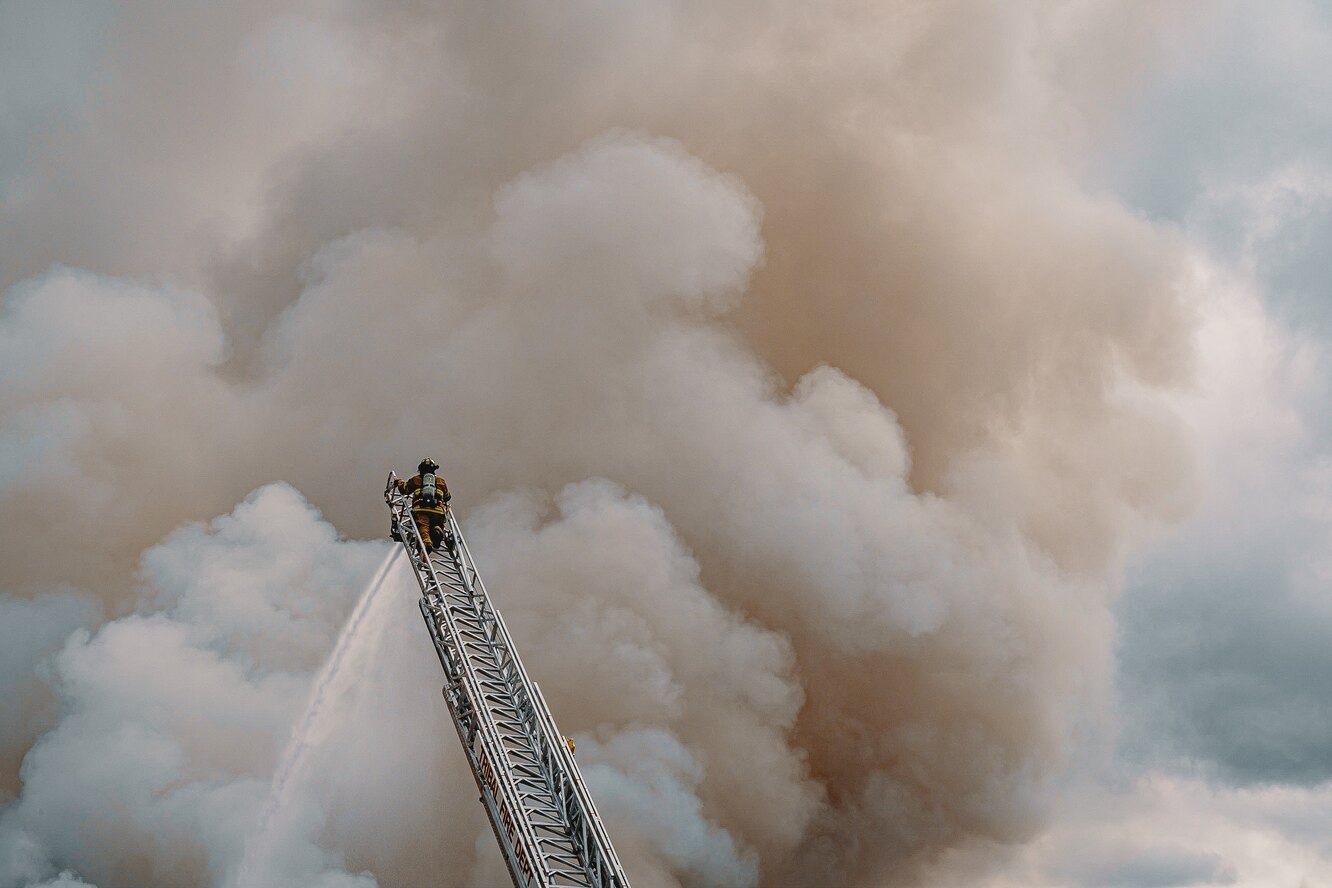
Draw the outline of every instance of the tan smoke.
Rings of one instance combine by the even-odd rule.
[[[298,506],[244,511],[211,534],[173,536],[142,564],[143,553],[184,522],[212,519],[270,480],[288,481],[347,536],[383,534],[382,475],[429,452],[443,463],[483,568],[562,724],[583,738],[579,753],[637,884],[912,884],[949,847],[1029,838],[1073,739],[1101,710],[1111,629],[1107,608],[1126,546],[1189,506],[1190,454],[1159,394],[1188,376],[1193,327],[1181,245],[1083,184],[1080,167],[1172,24],[1153,3],[513,3],[193,6],[136,4],[105,23],[105,51],[72,122],[31,132],[25,179],[0,211],[0,410],[0,573],[4,593],[36,600],[73,585],[121,620],[63,652],[53,681],[67,713],[29,759],[22,796],[0,822],[0,848],[28,847],[13,884],[48,866],[136,884],[221,884],[299,693],[280,683],[331,643],[329,613],[304,602],[366,578],[360,553],[327,577],[313,565],[341,546]],[[370,868],[384,886],[501,879],[446,728],[426,783],[410,778],[443,725],[428,650],[387,646],[425,665],[382,664],[386,740],[342,738],[344,785],[329,788],[313,828],[346,857],[311,856],[322,867]],[[89,843],[57,816],[60,749],[78,757],[98,735],[79,726],[116,716],[88,690],[89,662],[127,663],[134,633],[164,632],[181,658],[230,676],[219,699],[247,740],[220,761],[195,728],[152,722],[179,761],[164,786],[189,783],[229,825],[198,837],[148,799]],[[213,557],[218,574],[275,561],[258,592],[161,574],[181,554]],[[34,696],[5,735],[15,755],[60,717]],[[304,534],[289,560],[246,533]],[[88,615],[61,598],[50,625],[78,626]]]

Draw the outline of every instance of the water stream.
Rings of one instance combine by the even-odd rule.
[[[301,786],[311,753],[326,739],[340,719],[339,705],[350,698],[349,692],[363,672],[365,662],[374,656],[390,608],[374,606],[402,549],[395,545],[386,556],[369,582],[344,626],[331,653],[315,678],[304,712],[289,738],[271,783],[268,795],[254,828],[246,839],[244,854],[231,888],[267,888],[277,839],[283,832],[284,821]]]

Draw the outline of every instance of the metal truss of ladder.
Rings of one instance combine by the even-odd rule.
[[[396,475],[390,473],[384,496],[422,591],[420,607],[447,679],[443,694],[515,888],[630,888],[627,879],[563,735],[559,732],[539,689],[525,671],[505,625],[486,592],[451,509],[446,509],[447,528],[454,545],[427,556],[410,511],[410,497],[396,489]]]

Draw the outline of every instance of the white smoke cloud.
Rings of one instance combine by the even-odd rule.
[[[741,885],[756,884],[758,862],[752,852],[741,857],[731,836],[706,820],[697,792],[705,771],[678,738],[654,728],[617,733],[606,746],[589,739],[582,745],[580,754],[592,763],[583,769],[585,778],[600,802],[598,807],[618,819],[622,816],[641,833],[626,846],[636,864],[634,879],[648,885],[677,883]],[[637,847],[648,841],[662,860],[657,865]]]
[[[1144,888],[1175,886],[1237,886],[1241,888],[1278,888],[1289,885],[1323,885],[1332,877],[1332,868],[1325,842],[1332,806],[1327,785],[1312,787],[1268,785],[1239,789],[1191,776],[1123,771],[1106,779],[1104,773],[1066,786],[1067,799],[1060,818],[1039,838],[1000,857],[992,847],[945,853],[927,877],[931,885],[971,884],[991,888],[1054,888],[1058,886]]]
[[[0,650],[0,750],[24,749],[49,724],[52,716],[49,695],[36,674],[38,664],[58,649],[75,629],[89,627],[101,618],[95,603],[87,597],[73,592],[52,594],[32,601],[17,599],[0,599],[0,624],[6,627],[6,643]]]
[[[51,684],[60,701],[61,718],[25,756],[23,794],[0,819],[0,882],[15,886],[55,874],[55,862],[99,883],[189,884],[227,871],[263,797],[265,779],[273,768],[274,738],[283,737],[299,709],[308,676],[290,665],[302,652],[302,640],[325,651],[382,544],[342,542],[289,487],[277,485],[262,489],[213,525],[186,527],[144,555],[151,608],[107,623],[93,634],[79,630],[50,663]],[[266,625],[299,625],[289,635],[293,650],[256,645],[246,606],[267,611]],[[271,557],[278,539],[289,540],[280,557]],[[178,569],[187,556],[192,568]]]
[[[411,466],[426,447],[443,463],[480,562],[564,730],[572,734],[635,884],[908,884],[939,854],[971,842],[1020,843],[1035,834],[1074,737],[1106,704],[1116,571],[1143,527],[1177,518],[1190,504],[1190,453],[1163,391],[1188,376],[1193,321],[1181,243],[1074,182],[1051,106],[1075,129],[1086,97],[1110,99],[1126,77],[1059,78],[1089,44],[1133,45],[1138,31],[1096,4],[1055,15],[1039,6],[846,8],[817,22],[794,3],[747,11],[646,2],[584,5],[556,16],[538,6],[274,10],[258,4],[221,23],[208,11],[125,9],[100,64],[117,75],[64,142],[34,123],[24,139],[50,149],[0,219],[0,258],[17,280],[0,302],[0,551],[5,592],[32,598],[65,583],[94,595],[116,619],[73,638],[47,666],[60,720],[24,753],[22,794],[3,813],[0,884],[24,885],[69,871],[99,884],[223,885],[234,876],[309,684],[384,547],[341,538],[384,533],[376,495],[386,468]],[[294,885],[491,884],[504,878],[445,719],[431,649],[407,605],[363,642],[364,681],[306,767],[314,779],[293,799],[270,877]],[[38,557],[56,540],[78,557]]]
[[[31,888],[95,888],[87,883],[79,879],[72,873],[65,871],[53,879],[34,884]]]

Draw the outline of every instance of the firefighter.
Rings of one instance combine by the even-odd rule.
[[[418,474],[410,479],[397,481],[398,489],[412,496],[411,513],[428,553],[436,550],[445,543],[451,551],[454,546],[452,535],[447,530],[445,508],[451,497],[447,484],[437,473],[439,466],[432,458],[426,458],[418,465]]]

